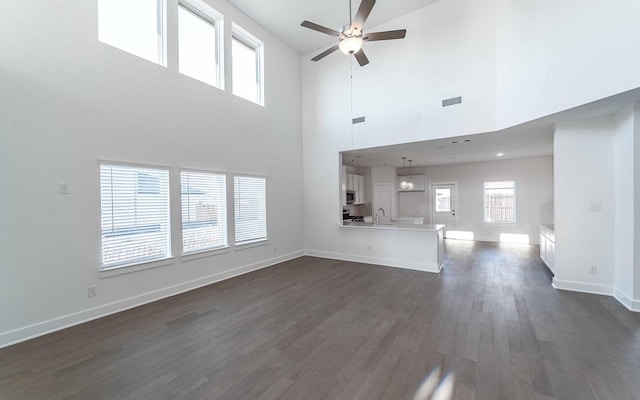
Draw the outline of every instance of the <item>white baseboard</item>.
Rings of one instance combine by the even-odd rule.
[[[572,281],[560,280],[553,278],[552,286],[557,289],[586,293],[604,295],[612,296],[614,292],[614,287],[612,286],[579,282]]]
[[[0,348],[5,347],[37,337],[73,326],[99,318],[156,301],[218,282],[300,257],[304,255],[304,250],[295,252],[233,269],[194,280],[136,296],[72,314],[67,315],[0,334]]]
[[[330,252],[318,250],[306,249],[304,253],[309,256],[355,262],[368,264],[372,264],[393,267],[416,270],[435,273],[439,273],[444,265],[435,264],[431,265],[404,260],[357,255],[344,253]]]
[[[627,295],[621,291],[617,288],[615,288],[613,296],[617,300],[629,310],[635,312],[640,312],[640,300],[636,300],[632,299]]]

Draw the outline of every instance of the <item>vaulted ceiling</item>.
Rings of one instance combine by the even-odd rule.
[[[325,0],[321,1],[309,0],[227,0],[233,5],[258,23],[300,54],[303,55],[334,44],[336,39],[326,35],[300,27],[301,21],[308,20],[329,28],[336,30],[349,22],[349,0]],[[371,28],[426,6],[439,0],[378,0],[367,22],[366,27]],[[360,0],[351,0],[354,15],[360,4]]]

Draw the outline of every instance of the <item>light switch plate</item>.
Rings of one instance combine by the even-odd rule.
[[[70,194],[70,185],[65,183],[61,183],[60,185],[59,183],[59,194]]]
[[[590,203],[590,212],[600,212],[601,210],[601,203]]]

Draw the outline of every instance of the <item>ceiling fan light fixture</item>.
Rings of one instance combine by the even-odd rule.
[[[349,55],[354,54],[361,50],[363,45],[363,41],[362,36],[349,36],[341,40],[339,44],[339,48],[342,53]]]

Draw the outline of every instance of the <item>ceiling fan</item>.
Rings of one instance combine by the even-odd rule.
[[[363,31],[364,24],[376,2],[375,0],[362,0],[355,17],[351,20],[351,0],[349,0],[350,16],[350,23],[343,26],[340,31],[333,30],[309,21],[303,21],[301,26],[332,36],[338,37],[339,43],[312,58],[312,61],[318,61],[323,58],[339,49],[345,54],[354,55],[360,66],[367,65],[369,61],[362,49],[364,42],[397,39],[403,39],[406,35],[406,29],[380,32],[369,33],[365,34]]]

